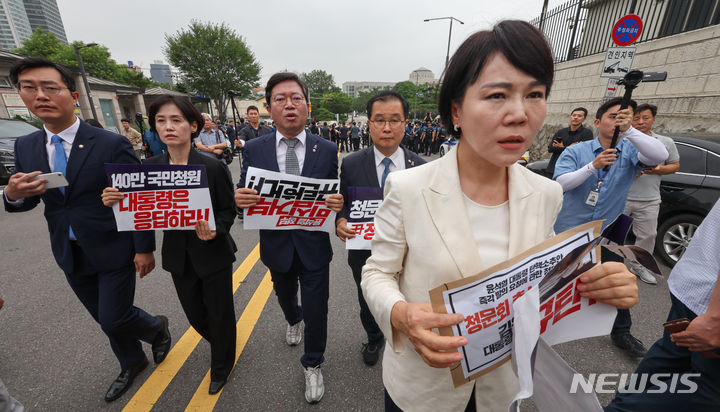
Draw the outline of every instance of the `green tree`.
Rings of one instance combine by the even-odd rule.
[[[129,71],[126,66],[117,64],[112,58],[109,49],[101,44],[93,47],[84,47],[79,50],[86,70],[92,76],[142,88],[151,87],[158,84],[140,74]],[[52,33],[43,32],[41,28],[36,28],[31,37],[25,40],[21,48],[15,50],[16,53],[39,57],[44,57],[54,62],[68,66],[78,66],[74,45],[83,46],[83,42],[76,41],[69,45],[61,43]]]
[[[333,76],[322,70],[314,70],[309,73],[301,73],[299,77],[307,85],[311,95],[323,95],[337,90]]]
[[[323,99],[320,103],[320,107],[324,108],[332,113],[337,114],[343,114],[347,113],[352,110],[352,105],[353,101],[351,97],[340,91],[334,91],[336,92],[327,93],[323,95]]]
[[[250,89],[258,84],[259,79],[260,65],[242,37],[224,23],[220,24],[204,23],[193,20],[187,29],[182,29],[174,35],[165,35],[166,45],[163,51],[170,63],[181,72],[182,81],[188,89],[201,93],[212,99],[223,117],[229,103],[228,90],[238,91],[244,96],[250,95]]]
[[[319,107],[317,108],[313,107],[312,116],[316,121],[326,121],[335,120],[335,115],[324,107]]]

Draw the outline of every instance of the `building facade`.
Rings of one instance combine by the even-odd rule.
[[[170,67],[168,64],[164,64],[160,61],[156,61],[150,65],[150,73],[152,80],[158,83],[170,84],[171,85],[173,84],[172,75]]]
[[[382,82],[360,81],[354,82],[344,82],[342,85],[342,91],[349,96],[353,98],[358,96],[360,92],[365,91],[370,91],[374,89],[392,88],[396,84],[393,82]]]
[[[23,0],[25,9],[30,26],[33,31],[37,28],[41,28],[45,32],[53,33],[61,42],[67,44],[68,42],[61,16],[57,4],[57,0]]]
[[[435,79],[434,75],[432,71],[424,67],[420,67],[409,74],[409,81],[416,85],[429,84],[435,84]]]
[[[23,0],[0,0],[0,50],[10,50],[21,47],[22,42],[31,36],[32,31],[24,5]]]

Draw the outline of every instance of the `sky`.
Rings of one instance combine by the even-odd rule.
[[[494,23],[504,19],[530,20],[540,15],[543,0],[312,0],[298,1],[282,0],[238,1],[134,0],[111,1],[101,0],[57,0],[68,40],[99,43],[108,47],[114,60],[122,64],[132,61],[149,76],[149,65],[157,60],[167,61],[163,53],[166,35],[172,35],[187,27],[193,19],[204,22],[225,23],[244,39],[261,66],[261,87],[272,74],[279,71],[308,72],[318,68],[333,75],[337,86],[347,81],[378,81],[395,82],[408,80],[411,72],[421,67],[430,68],[438,79],[444,67],[448,44],[449,20],[423,22],[428,18],[452,16],[465,23],[453,22],[450,55],[471,34],[479,30],[491,28]],[[562,0],[550,0],[550,8],[562,3]]]

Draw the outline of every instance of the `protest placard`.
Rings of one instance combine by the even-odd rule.
[[[382,203],[383,195],[382,189],[378,187],[351,187],[348,187],[348,203],[349,207],[348,216],[348,227],[355,232],[355,237],[347,239],[346,244],[346,249],[351,250],[370,250],[372,240],[374,236],[374,217],[375,213]]]
[[[330,194],[338,193],[339,185],[339,179],[318,179],[270,171],[249,166],[246,177],[246,187],[256,190],[261,197],[260,201],[254,206],[244,210],[244,229],[257,229],[284,230],[301,229],[311,231],[323,231],[335,234],[335,212],[326,206],[324,200]]]
[[[215,230],[215,222],[205,169],[205,165],[119,164],[105,164],[109,185],[118,189],[124,194],[124,199],[112,206],[118,231],[165,230],[194,230],[198,219],[207,221],[211,230]]]

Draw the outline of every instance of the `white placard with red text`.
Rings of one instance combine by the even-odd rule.
[[[311,231],[323,231],[335,234],[335,212],[326,206],[324,201],[326,197],[339,191],[339,179],[318,179],[270,171],[249,166],[246,177],[246,187],[255,189],[261,197],[260,201],[254,206],[244,210],[244,229],[288,230],[299,229]]]
[[[105,164],[110,186],[117,188],[124,194],[123,200],[112,206],[118,231],[167,230],[194,230],[198,219],[207,221],[211,230],[215,230],[215,222],[205,168],[204,165],[118,164]]]

